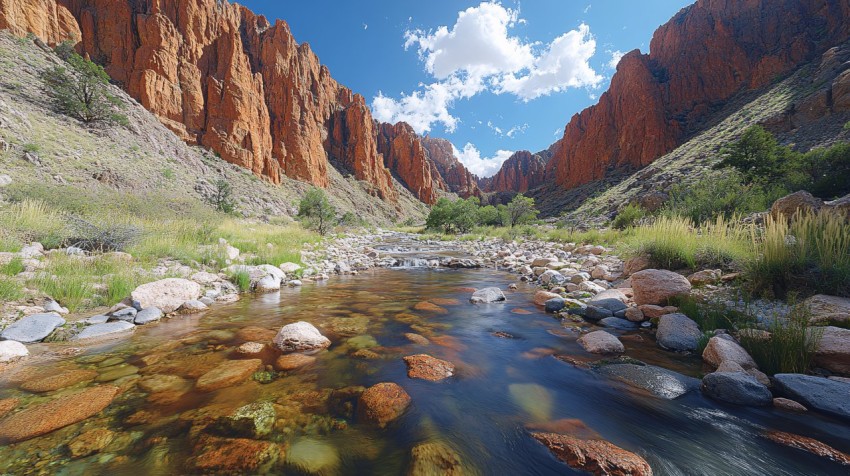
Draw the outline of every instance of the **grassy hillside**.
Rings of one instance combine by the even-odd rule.
[[[5,187],[7,197],[37,196],[57,205],[66,199],[85,201],[88,196],[109,197],[156,197],[160,202],[189,203],[203,206],[214,192],[214,183],[222,178],[231,184],[238,214],[251,217],[290,216],[296,212],[295,204],[309,185],[285,178],[282,186],[274,186],[200,148],[186,145],[134,100],[115,86],[112,92],[123,104],[123,112],[129,119],[129,124],[91,128],[55,111],[41,74],[61,61],[52,51],[39,47],[31,39],[13,37],[6,32],[0,32],[0,173],[10,176],[12,184]],[[341,213],[350,212],[374,224],[386,224],[424,216],[425,207],[400,185],[396,184],[401,196],[397,205],[384,202],[370,196],[361,184],[331,168],[330,200]]]

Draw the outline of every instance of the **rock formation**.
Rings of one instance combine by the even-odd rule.
[[[526,151],[518,151],[503,163],[499,171],[493,177],[479,179],[479,185],[484,192],[514,192],[523,193],[544,184],[546,165],[546,160],[544,156]]]
[[[471,196],[481,197],[481,191],[478,185],[478,181],[477,177],[468,171],[454,155],[452,144],[448,140],[428,137],[424,137],[421,142],[425,148],[429,158],[434,164],[449,191],[457,194],[463,198],[467,198]]]
[[[0,0],[0,28],[8,28],[20,35],[30,31],[52,45],[68,38],[78,42],[76,48],[99,64],[138,101],[185,141],[209,147],[230,163],[237,164],[277,184],[283,175],[323,187],[328,185],[328,160],[374,187],[374,195],[393,201],[398,196],[376,147],[371,114],[362,98],[336,82],[306,43],[297,44],[285,21],[273,23],[241,6],[220,0],[143,0],[132,2],[101,0]]]
[[[381,122],[377,127],[377,142],[378,152],[383,155],[384,165],[394,173],[400,181],[420,200],[429,205],[435,203],[438,197],[437,190],[446,190],[447,187],[435,165],[429,158],[420,138],[407,123],[401,122],[394,125]]]
[[[850,3],[838,0],[755,0],[736,2],[720,0],[700,0],[681,11],[654,33],[648,55],[633,50],[622,58],[607,92],[600,97],[599,103],[574,116],[566,127],[563,138],[554,145],[554,158],[548,163],[547,172],[562,188],[569,188],[602,178],[612,169],[644,166],[682,143],[691,131],[697,129],[703,120],[739,91],[762,87],[850,37]]]

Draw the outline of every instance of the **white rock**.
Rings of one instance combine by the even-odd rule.
[[[600,354],[623,353],[625,350],[623,345],[619,339],[613,335],[603,330],[598,330],[584,335],[578,339],[578,343],[587,351],[591,353]]]
[[[303,321],[294,323],[283,326],[273,340],[274,344],[282,351],[287,352],[310,350],[326,348],[331,344],[330,340],[321,334],[318,329],[311,324]]]
[[[198,283],[186,279],[178,278],[169,278],[141,285],[134,290],[130,295],[135,307],[144,309],[150,307],[157,307],[165,313],[173,312],[186,302],[197,299],[201,294],[201,288]]]
[[[0,362],[9,362],[28,356],[28,351],[25,345],[19,342],[11,340],[7,340],[3,341],[0,341]]]

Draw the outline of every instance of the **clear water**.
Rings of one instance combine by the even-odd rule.
[[[508,294],[507,304],[469,305],[469,287],[506,286],[516,277],[493,270],[440,270],[426,269],[380,270],[260,296],[250,297],[199,316],[175,318],[137,330],[133,336],[86,349],[72,357],[55,355],[73,352],[67,344],[42,345],[53,358],[33,359],[23,368],[0,377],[0,398],[21,397],[24,404],[43,402],[79,388],[35,396],[19,388],[22,381],[72,368],[93,369],[103,374],[117,367],[105,365],[118,361],[138,367],[140,375],[170,374],[192,379],[232,355],[234,347],[257,336],[257,327],[272,333],[287,323],[303,320],[313,323],[334,341],[332,347],[319,353],[315,365],[281,375],[269,384],[250,380],[210,393],[188,392],[171,402],[151,401],[132,375],[114,382],[126,389],[102,414],[52,433],[17,444],[0,447],[0,473],[97,474],[123,475],[192,473],[192,428],[251,402],[270,401],[278,405],[278,421],[269,439],[288,446],[307,438],[333,446],[340,462],[328,474],[405,474],[414,444],[439,439],[454,448],[472,474],[517,475],[575,474],[529,436],[525,425],[576,418],[614,444],[644,456],[658,475],[788,475],[848,474],[845,468],[818,457],[776,445],[758,436],[765,429],[777,429],[816,438],[844,451],[850,451],[850,426],[826,417],[720,405],[694,393],[673,401],[652,397],[555,358],[555,354],[591,359],[575,342],[575,331],[532,305],[533,287],[527,284]],[[397,382],[412,396],[412,405],[403,416],[383,430],[365,426],[326,404],[324,398],[331,390],[349,386],[368,386],[380,382]],[[657,352],[650,336],[636,332],[644,341],[626,338],[627,355],[698,376],[702,370],[700,360]],[[437,384],[408,378],[402,356],[424,353],[456,363],[458,376]],[[110,428],[120,436],[98,454],[72,460],[65,445],[81,432],[96,428]],[[418,302],[435,298],[457,300],[457,304],[444,304],[445,314],[413,310]],[[403,335],[415,331],[433,340],[430,346],[413,345]],[[377,360],[352,356],[359,348],[371,345]],[[273,470],[278,474],[301,474],[283,462]],[[516,338],[494,337],[496,331],[507,332]],[[273,364],[276,355],[268,354],[264,363]]]

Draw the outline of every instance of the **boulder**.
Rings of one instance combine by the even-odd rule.
[[[190,460],[199,474],[271,474],[271,468],[279,461],[281,450],[279,445],[268,441],[240,438],[222,438],[203,435],[194,451],[197,456]]]
[[[454,374],[455,366],[450,362],[443,360],[424,354],[408,356],[403,358],[408,370],[407,374],[409,378],[417,378],[434,382],[440,381],[450,377]]]
[[[550,300],[550,299],[562,297],[560,295],[553,293],[540,290],[542,291],[537,291],[534,297],[534,303],[539,306],[545,306],[546,301]]]
[[[641,305],[637,307],[644,315],[646,319],[655,319],[667,314],[672,314],[677,312],[679,309],[674,306],[669,306],[647,305]]]
[[[683,275],[667,270],[647,269],[633,274],[631,277],[632,288],[634,293],[634,300],[637,305],[651,304],[660,305],[667,304],[668,300],[676,296],[689,295],[691,288],[691,284]]]
[[[659,346],[665,349],[676,351],[692,351],[697,349],[699,340],[702,334],[697,323],[692,320],[684,314],[677,313],[664,315],[659,319],[656,339]]]
[[[820,334],[814,356],[814,362],[816,366],[823,368],[837,374],[850,376],[850,330],[832,326],[817,329]]]
[[[464,470],[460,457],[456,451],[443,442],[437,441],[430,441],[432,442],[420,443],[412,448],[410,458],[410,465],[407,470],[407,476],[462,476],[470,473]]]
[[[588,352],[596,354],[615,354],[622,353],[626,350],[619,339],[613,335],[603,330],[593,331],[580,337],[577,342]]]
[[[281,350],[285,352],[290,352],[321,349],[329,347],[331,343],[330,340],[321,334],[318,329],[311,324],[303,321],[294,323],[283,326],[273,340],[274,344]]]
[[[6,340],[4,341],[0,341],[0,363],[11,362],[27,356],[28,352],[26,346],[19,342],[12,340]]]
[[[261,293],[268,293],[272,292],[279,291],[281,287],[281,280],[279,277],[269,274],[258,281],[255,287],[255,291]]]
[[[776,200],[772,205],[770,211],[771,215],[775,217],[783,216],[789,219],[799,210],[806,212],[815,212],[821,209],[824,205],[822,200],[805,191],[798,191]]]
[[[198,283],[186,279],[178,278],[168,278],[161,280],[144,284],[136,288],[131,294],[131,299],[135,308],[140,309],[144,309],[150,307],[157,307],[165,313],[173,312],[186,302],[197,299],[201,294],[201,288]]]
[[[633,257],[626,260],[624,264],[623,276],[628,277],[640,271],[651,268],[651,262],[649,258],[645,256],[641,255],[639,256]]]
[[[44,313],[34,314],[24,317],[5,328],[0,334],[0,340],[13,340],[22,343],[28,343],[39,342],[48,336],[58,327],[64,325],[66,321],[58,313],[53,312],[49,313]]]
[[[151,307],[142,310],[137,313],[133,322],[138,325],[142,325],[160,320],[165,314],[159,308],[155,307]]]
[[[811,314],[810,320],[810,324],[840,324],[838,323],[850,324],[850,298],[846,298],[819,294],[811,297],[803,301],[802,305],[807,307]]]
[[[821,377],[799,374],[776,374],[773,378],[774,385],[780,395],[801,403],[810,409],[815,410],[850,421],[850,383]]]
[[[208,310],[208,306],[201,301],[197,299],[193,299],[187,301],[180,305],[178,309],[178,313],[183,314],[194,314],[202,312]]]
[[[279,267],[284,273],[288,274],[292,274],[301,269],[301,266],[297,264],[289,262],[285,262],[287,263],[281,263]]]
[[[597,373],[610,377],[634,387],[647,391],[660,398],[669,399],[675,399],[689,392],[694,391],[700,388],[700,380],[677,373],[673,371],[656,366],[630,363],[615,363],[600,366],[594,369]]]
[[[544,307],[546,312],[551,313],[556,313],[562,310],[566,305],[566,300],[560,297],[556,297],[548,300],[544,303]]]
[[[232,414],[218,418],[215,423],[213,429],[223,435],[230,436],[234,436],[257,439],[269,434],[272,430],[276,419],[276,413],[273,405],[268,402],[261,402],[248,404],[239,408]]]
[[[573,436],[553,433],[533,432],[531,436],[544,445],[560,460],[575,469],[588,472],[595,475],[652,476],[652,470],[648,463],[641,457],[601,439],[580,439]]]
[[[80,333],[74,336],[72,340],[80,340],[93,338],[110,337],[115,337],[123,333],[134,330],[135,326],[133,323],[125,321],[115,321],[101,324],[96,324],[85,327]]]
[[[275,362],[275,366],[278,370],[285,371],[290,371],[310,365],[316,361],[316,357],[306,355],[298,353],[291,353],[279,356]]]
[[[470,298],[470,302],[475,303],[488,303],[505,301],[507,299],[499,287],[489,287],[475,291]]]
[[[244,381],[255,372],[262,368],[262,360],[258,359],[251,359],[247,360],[233,360],[225,361],[203,375],[197,380],[195,388],[199,391],[204,392],[208,392],[231,386],[240,383]]]
[[[619,289],[606,289],[591,298],[590,302],[602,301],[613,300],[617,300],[625,303],[628,299],[623,290]]]
[[[101,385],[73,393],[60,396],[45,403],[33,405],[0,421],[0,442],[7,443],[15,443],[43,435],[86,419],[100,412],[110,404],[120,391],[118,387],[107,385]]]
[[[135,317],[138,311],[132,307],[126,307],[112,312],[111,317],[116,320],[130,322],[134,322]]]
[[[622,318],[616,317],[607,317],[599,320],[598,324],[605,327],[623,330],[636,330],[639,328],[639,324]]]
[[[729,361],[736,363],[746,370],[751,369],[756,369],[757,365],[747,351],[736,342],[729,335],[716,335],[711,338],[703,352],[702,356],[703,360],[714,368],[716,368],[724,362]]]
[[[643,313],[638,307],[630,307],[625,310],[624,316],[628,320],[634,322],[642,322],[646,319]]]
[[[772,404],[772,395],[769,389],[753,377],[747,374],[738,372],[714,372],[705,376],[702,381],[702,390],[708,396],[714,399],[738,405],[751,406],[764,406]]]
[[[411,401],[410,396],[398,385],[394,383],[379,383],[365,390],[360,397],[358,401],[357,408],[358,419],[364,422],[374,424],[382,428],[402,415],[409,405]]]
[[[583,308],[576,309],[586,320],[592,321],[598,321],[602,319],[608,318],[613,316],[613,313],[609,310],[604,308],[598,307],[592,305],[588,305]]]
[[[718,269],[713,269],[711,270],[702,270],[694,273],[688,276],[687,279],[693,286],[702,286],[715,283],[721,280],[722,271]]]

